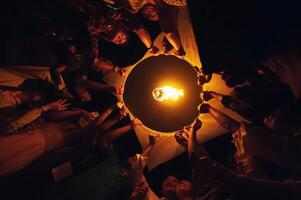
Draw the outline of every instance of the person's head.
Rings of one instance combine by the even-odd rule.
[[[158,21],[159,19],[158,13],[155,4],[149,3],[145,4],[140,10],[140,12],[147,20],[152,21]]]
[[[111,28],[103,33],[102,38],[106,41],[110,42],[117,45],[124,45],[128,43],[129,37],[129,30],[125,27],[122,25],[114,24],[116,25],[112,25]]]
[[[191,182],[190,182],[186,180],[181,180],[183,181],[179,181],[176,186],[176,193],[178,198],[181,199],[190,198],[188,197],[192,198],[193,196],[193,188]]]
[[[169,176],[163,181],[162,186],[162,190],[161,188],[162,194],[163,196],[169,199],[175,199],[176,197],[176,186],[178,183],[178,179],[176,177],[172,176]]]

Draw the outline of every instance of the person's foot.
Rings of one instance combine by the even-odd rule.
[[[199,105],[198,109],[200,113],[208,113],[209,111],[209,109],[210,105],[206,103],[201,103],[203,104]]]
[[[212,99],[213,98],[214,98],[211,92],[209,91],[204,91],[202,95],[204,101],[208,101]]]

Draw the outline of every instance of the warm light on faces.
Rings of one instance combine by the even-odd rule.
[[[153,90],[152,94],[155,100],[160,101],[167,101],[169,100],[174,101],[178,101],[179,98],[184,96],[184,91],[181,89],[174,88],[170,86],[162,86],[164,87],[160,87]]]

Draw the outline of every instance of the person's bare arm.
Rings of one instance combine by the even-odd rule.
[[[127,114],[125,108],[123,107],[124,108],[120,109],[118,114],[112,118],[106,121],[97,127],[96,128],[103,132],[107,131],[108,130],[115,124],[119,121],[123,119],[123,118],[127,116]]]
[[[90,89],[102,91],[106,91],[111,92],[115,94],[120,95],[122,92],[123,87],[121,86],[112,86],[105,84],[94,81],[87,80],[82,83],[86,86],[86,87]]]
[[[89,117],[90,115],[91,114],[87,111],[82,109],[76,108],[74,109],[67,110],[61,111],[52,111],[46,114],[47,119],[54,121],[68,120],[75,119],[80,118],[78,117],[84,116]]]
[[[140,125],[140,121],[136,119],[134,119],[131,123],[131,124],[124,126],[120,128],[115,129],[106,133],[100,137],[101,143],[106,144],[106,145],[110,144],[118,138],[125,134],[126,133],[132,130],[138,125]]]
[[[188,144],[188,151],[190,158],[193,153],[200,157],[201,156],[208,156],[207,152],[203,147],[203,146],[198,144],[197,139],[197,131],[201,128],[202,124],[202,122],[198,119],[196,119],[193,125],[193,127],[191,133],[189,137]]]
[[[144,157],[149,157],[150,154],[156,142],[156,137],[158,136],[149,135],[149,143],[148,145],[142,153],[141,155]]]

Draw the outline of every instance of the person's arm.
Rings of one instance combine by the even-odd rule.
[[[156,137],[158,136],[150,135],[149,136],[149,143],[148,145],[142,153],[141,156],[145,157],[149,157],[150,154],[156,142]]]
[[[27,125],[35,120],[42,115],[43,112],[45,112],[53,110],[66,110],[69,105],[66,100],[58,100],[58,101],[47,104],[39,108],[35,108],[16,118],[9,120],[10,128],[10,132],[18,129]]]
[[[208,156],[207,151],[200,145],[198,145],[197,138],[197,131],[201,128],[202,124],[202,122],[198,119],[196,119],[193,126],[191,133],[189,137],[188,144],[188,151],[190,158],[192,154],[195,154],[200,157],[203,156]]]
[[[112,105],[99,114],[100,115],[87,126],[90,128],[94,128],[100,126],[108,117],[114,110],[118,108],[117,105],[118,104],[114,104]]]
[[[231,193],[237,193],[237,191],[244,192],[250,192],[261,193],[265,195],[270,195],[276,197],[294,197],[291,199],[300,199],[301,195],[301,181],[292,181],[288,182],[284,181],[276,181],[258,178],[254,178],[249,176],[239,174],[233,171],[228,169],[219,163],[211,159],[209,156],[202,153],[198,155],[198,158],[195,163],[193,173],[193,182],[197,185],[204,185],[209,183],[213,181],[219,181],[223,183]],[[197,149],[200,149],[201,145],[199,145]]]
[[[77,109],[73,109],[61,111],[52,111],[46,114],[47,119],[54,121],[59,121],[63,120],[76,119],[82,116],[90,117],[90,113],[89,112],[82,109],[76,108]]]
[[[108,132],[100,137],[101,142],[107,145],[110,144],[112,144],[115,140],[123,135],[128,132],[134,129],[137,125],[141,125],[141,123],[138,119],[134,119],[131,123],[131,124],[124,126],[120,128],[115,129],[109,132]]]
[[[114,93],[118,95],[122,93],[122,88],[124,87],[120,86],[117,86],[117,87],[97,82],[88,80],[87,80],[82,83],[88,88],[96,90],[104,91],[108,91]]]
[[[127,116],[127,114],[125,108],[122,108],[117,115],[110,119],[106,121],[97,127],[96,128],[101,131],[104,132],[111,128],[111,127],[119,121],[123,119],[123,118]]]
[[[248,176],[239,174],[230,170],[226,168],[220,164],[209,158],[205,161],[211,164],[211,170],[215,171],[219,180],[223,182],[227,187],[229,189],[234,193],[238,191],[252,192],[265,195],[272,197],[282,198],[283,197],[291,199],[296,199],[296,200],[301,198],[301,181],[278,181],[270,180],[259,178],[255,178]]]
[[[17,118],[10,120],[9,121],[9,130],[7,131],[12,132],[18,130],[18,129],[23,127],[29,124],[34,121],[41,116],[43,112],[42,108],[34,108],[22,115],[17,117]]]

